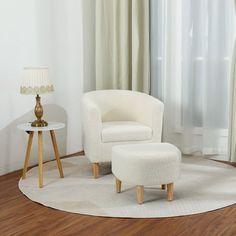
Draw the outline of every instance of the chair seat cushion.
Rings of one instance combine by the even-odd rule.
[[[103,122],[102,125],[102,142],[106,143],[109,142],[134,141],[139,141],[150,140],[152,137],[152,129],[149,127],[138,122],[128,121],[115,121],[111,122]]]

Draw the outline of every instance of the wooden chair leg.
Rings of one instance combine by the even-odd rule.
[[[99,163],[93,163],[93,175],[95,179],[99,177],[100,173],[100,168]]]
[[[116,192],[119,193],[121,192],[121,181],[120,180],[116,178]]]
[[[173,196],[174,184],[172,183],[168,184],[167,185],[167,197],[168,201],[172,201],[173,200]]]
[[[55,156],[55,157],[57,164],[59,172],[61,178],[65,177],[64,176],[62,165],[60,160],[58,148],[56,140],[56,138],[54,130],[50,130],[50,134],[54,150]]]
[[[24,165],[22,179],[25,179],[26,177],[27,170],[28,168],[28,164],[30,156],[30,153],[32,145],[33,138],[34,132],[32,131],[30,131],[29,134],[28,142],[26,151]]]
[[[39,187],[42,188],[43,186],[43,136],[42,131],[38,131],[38,163],[39,179]]]
[[[144,186],[140,185],[139,184],[136,188],[137,200],[138,204],[142,204],[144,200]]]
[[[162,184],[161,187],[162,190],[165,190],[166,189],[166,185],[164,184]]]

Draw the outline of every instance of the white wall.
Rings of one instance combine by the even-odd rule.
[[[1,111],[0,128],[3,128],[12,121],[26,112],[32,107],[34,103],[33,99],[27,96],[19,95],[20,77],[22,69],[25,65],[51,65],[50,53],[48,49],[50,46],[50,39],[51,37],[48,33],[48,26],[44,28],[39,24],[40,20],[38,10],[37,1],[29,0],[18,1],[16,0],[10,0],[6,1],[0,1],[0,79],[0,103]],[[48,19],[48,6],[47,6],[41,17],[43,20]],[[47,102],[51,102],[53,98],[51,96],[47,96]]]
[[[66,122],[67,128],[58,132],[57,136],[60,150],[62,155],[80,151],[82,148],[81,140],[80,115],[80,99],[83,91],[82,42],[82,17],[81,0],[5,0],[0,2],[0,151],[0,175],[4,174],[11,171],[22,168],[27,138],[25,133],[16,129],[16,125],[22,122],[26,122],[34,119],[33,108],[35,103],[34,96],[28,96],[19,94],[20,81],[23,66],[49,66],[52,80],[55,86],[55,93],[42,96],[42,101],[45,106],[45,119]],[[44,142],[45,160],[53,159],[53,154],[49,138],[46,136]],[[37,164],[36,146],[36,142],[34,142],[30,164]]]
[[[83,91],[83,48],[82,25],[82,4],[80,0],[54,0],[53,2],[54,8],[52,14],[52,20],[53,28],[52,30],[54,39],[53,42],[53,65],[55,76],[57,79],[57,87],[56,100],[58,104],[65,108],[68,116],[68,128],[67,149],[67,153],[73,153],[82,150],[81,129],[80,101]]]

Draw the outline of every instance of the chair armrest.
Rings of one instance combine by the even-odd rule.
[[[152,101],[153,105],[152,106],[153,111],[152,112],[152,124],[153,136],[153,140],[157,142],[161,142],[162,138],[163,123],[164,105],[162,102],[157,99],[154,100],[156,101]]]
[[[101,141],[101,137],[102,123],[101,113],[97,105],[91,100],[84,97],[82,101],[82,117],[83,137],[83,141],[85,154],[89,157],[90,160],[99,153],[99,145]]]
[[[153,138],[152,138],[154,142],[161,142],[162,132],[163,118],[164,108],[164,104],[159,100],[149,95],[141,93],[137,93],[136,96],[137,96],[133,104],[133,107],[135,107],[135,112],[133,112],[135,119],[135,121],[142,123],[148,126],[152,129],[153,133]]]
[[[163,121],[164,105],[161,101],[151,96],[143,95],[142,100],[142,110],[143,108],[142,116],[139,117],[140,121],[144,123],[150,127],[153,131],[153,141],[157,142],[161,142],[162,132]]]

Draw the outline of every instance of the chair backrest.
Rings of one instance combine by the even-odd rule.
[[[152,123],[152,117],[150,114],[152,110],[152,105],[151,101],[156,99],[146,94],[139,92],[127,90],[97,90],[99,91],[94,91],[86,93],[85,96],[93,101],[98,107],[101,113],[102,119],[103,122],[114,121],[138,121],[146,124],[150,126]]]

